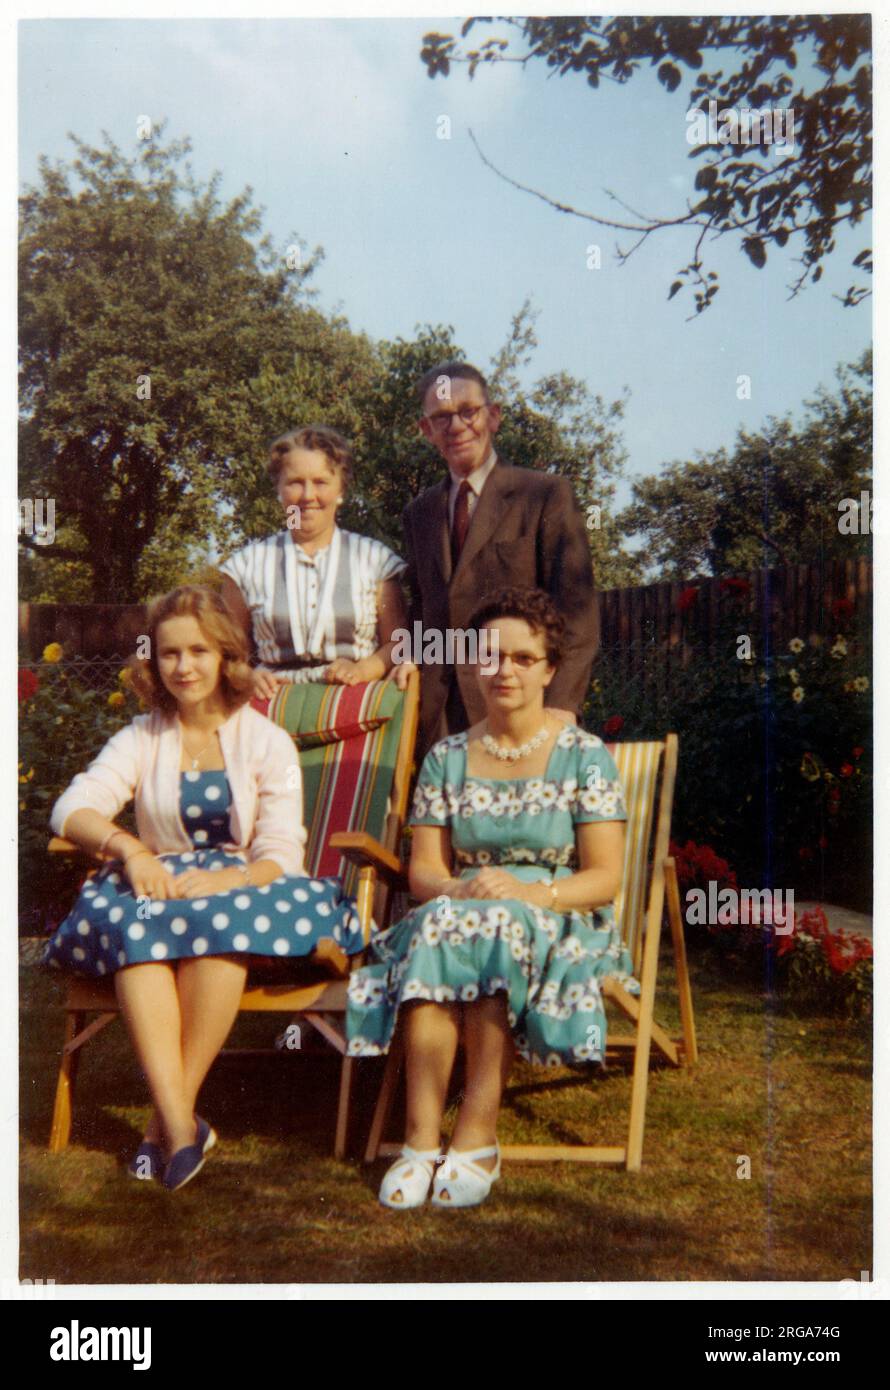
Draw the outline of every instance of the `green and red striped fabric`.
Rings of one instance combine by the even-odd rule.
[[[391,680],[353,686],[322,684],[287,684],[280,687],[272,701],[252,701],[255,707],[289,732],[297,744],[303,780],[304,817],[307,830],[306,869],[312,876],[336,875],[342,879],[345,893],[355,894],[358,871],[329,846],[330,835],[341,830],[365,831],[384,843],[391,792],[403,719],[404,697]]]

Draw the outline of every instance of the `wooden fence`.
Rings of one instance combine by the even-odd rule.
[[[772,647],[785,646],[793,636],[832,635],[841,627],[870,628],[872,609],[872,564],[865,559],[831,561],[759,570],[735,579],[697,579],[600,592],[601,650],[622,664],[628,676],[656,651],[667,663],[684,665],[694,653],[713,649],[715,635],[727,618],[737,621],[739,632],[749,632],[756,649],[762,652],[767,633]],[[59,642],[68,657],[124,659],[133,649],[137,635],[144,630],[145,605],[21,604],[19,625],[22,660],[38,661],[47,643]]]

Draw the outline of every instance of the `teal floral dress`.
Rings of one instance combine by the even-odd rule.
[[[470,1003],[483,996],[506,993],[510,1026],[519,1055],[543,1066],[604,1062],[606,1027],[599,980],[612,974],[630,994],[641,992],[610,904],[591,911],[558,912],[514,900],[455,899],[444,895],[420,905],[387,931],[372,936],[370,963],[350,977],[347,1019],[348,1051],[352,1056],[387,1053],[401,1003],[417,999],[443,1003]],[[557,880],[577,871],[576,824],[627,819],[616,763],[599,738],[571,724],[557,735],[544,776],[508,780],[466,776],[467,733],[454,734],[433,746],[423,764],[415,793],[411,824],[449,827],[456,876],[471,878],[485,865],[500,866],[526,882]]]

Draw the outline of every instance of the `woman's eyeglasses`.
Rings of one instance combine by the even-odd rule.
[[[509,658],[514,666],[522,670],[529,670],[542,661],[547,661],[547,656],[536,656],[531,653],[524,652],[510,653],[500,651],[496,652],[493,651],[487,661],[480,663],[487,674],[500,668],[505,659]]]

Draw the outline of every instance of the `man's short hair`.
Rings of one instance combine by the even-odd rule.
[[[431,387],[437,385],[441,377],[464,379],[476,382],[481,387],[486,404],[490,403],[487,381],[480,371],[474,366],[466,362],[455,360],[451,360],[432,367],[425,372],[416,385],[417,394],[422,408],[427,394]]]

